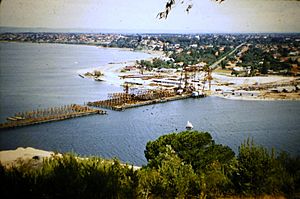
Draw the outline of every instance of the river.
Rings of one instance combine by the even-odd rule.
[[[147,142],[167,133],[184,130],[187,120],[191,121],[197,131],[209,131],[217,143],[227,145],[237,152],[239,146],[246,138],[253,138],[255,142],[269,148],[275,147],[278,151],[284,150],[294,155],[300,155],[300,101],[248,101],[228,100],[215,97],[206,97],[208,98],[182,100],[130,109],[123,112],[108,111],[108,115],[98,115],[20,128],[0,130],[0,150],[14,149],[18,147],[32,147],[46,150],[64,152],[72,152],[82,155],[95,155],[107,158],[117,157],[122,161],[138,165],[147,164],[143,153]],[[32,110],[38,108],[44,108],[74,103],[83,104],[84,102],[104,99],[108,93],[122,91],[121,87],[103,82],[98,82],[88,79],[80,78],[75,71],[93,67],[100,67],[111,62],[122,62],[148,58],[152,55],[139,52],[123,51],[116,49],[105,49],[92,46],[51,44],[11,43],[0,43],[0,121],[4,122],[5,118],[17,112]]]

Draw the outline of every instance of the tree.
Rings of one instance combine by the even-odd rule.
[[[264,61],[262,67],[260,68],[260,72],[263,74],[268,74],[269,64],[269,62]]]
[[[157,168],[161,165],[162,161],[160,158],[159,154],[166,152],[166,147],[169,145],[184,162],[192,165],[194,170],[198,173],[208,170],[207,166],[215,162],[219,162],[223,166],[229,163],[234,157],[234,153],[229,147],[218,144],[215,143],[210,134],[206,132],[190,131],[185,131],[180,133],[173,133],[159,137],[157,140],[148,142],[146,146],[145,156],[149,163],[149,167],[153,168]]]
[[[206,132],[190,131],[185,131],[180,133],[173,133],[159,137],[157,140],[147,143],[145,153],[146,158],[148,161],[147,169],[151,171],[151,176],[156,176],[152,181],[156,182],[154,187],[158,188],[158,190],[162,189],[162,186],[158,185],[158,175],[160,175],[162,181],[167,180],[163,183],[159,182],[161,184],[168,185],[170,190],[177,190],[176,193],[189,193],[190,195],[199,197],[199,193],[203,197],[207,196],[213,198],[221,195],[225,193],[230,193],[233,188],[231,181],[228,175],[232,173],[231,165],[235,160],[233,151],[229,147],[215,144],[210,134]],[[171,198],[178,197],[175,193],[164,197]],[[183,170],[185,172],[189,171],[190,175],[186,176],[182,174]],[[191,187],[188,192],[182,187],[187,186]],[[171,192],[164,188],[163,188],[164,192]],[[197,179],[194,175],[194,172],[198,177]],[[159,173],[152,173],[156,171]]]
[[[292,198],[297,194],[295,193],[300,193],[300,156],[292,157],[287,153],[285,152],[281,152],[277,157],[276,159],[277,163],[277,171],[276,175],[279,182],[280,190],[287,195],[287,198]]]
[[[270,194],[274,194],[279,192],[279,184],[276,180],[278,176],[276,176],[277,167],[276,166],[275,152],[273,151],[270,153],[264,148],[254,144],[253,140],[247,139],[239,148],[239,153],[237,158],[238,164],[237,171],[235,175],[235,186],[237,190],[240,194],[251,195],[255,195]]]
[[[222,60],[220,64],[223,70],[224,68],[225,70],[227,62],[224,60]]]
[[[160,167],[159,165],[158,168],[143,168],[139,176],[140,179],[139,184],[139,194],[143,196],[143,198],[149,198],[150,195],[154,198],[158,198],[162,197],[167,198],[185,198],[188,196],[196,196],[200,194],[200,181],[198,177],[195,173],[191,165],[183,162],[169,144],[168,146],[167,144],[165,153],[159,153],[159,158],[161,161]]]

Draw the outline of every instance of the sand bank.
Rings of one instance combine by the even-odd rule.
[[[34,158],[39,159],[50,157],[55,154],[54,152],[41,150],[28,147],[26,148],[20,147],[15,150],[10,150],[0,151],[0,161],[3,165],[7,166],[16,164],[19,160],[30,160]]]
[[[212,95],[214,96],[221,97],[226,99],[235,100],[264,100],[268,101],[279,100],[300,100],[300,92],[295,90],[293,83],[298,79],[295,77],[291,77],[271,75],[267,76],[243,77],[235,77],[224,75],[217,73],[213,73],[212,76],[213,77],[212,84]],[[231,94],[229,91],[233,91],[240,92],[238,91],[255,85],[259,86],[268,85],[274,85],[275,90],[277,86],[283,84],[290,84],[290,88],[294,89],[294,92],[290,92],[282,93],[284,92],[274,93],[270,91],[273,89],[268,88],[256,91],[250,91],[248,95],[241,95],[243,96]],[[257,92],[252,97],[250,92]],[[223,90],[220,92],[216,92],[216,90]]]
[[[128,66],[135,65],[135,61],[130,60],[132,61],[127,61],[114,63],[110,63],[97,67],[93,67],[89,68],[81,69],[75,72],[80,76],[83,77],[85,73],[89,72],[90,73],[91,73],[96,70],[98,70],[105,74],[100,79],[104,81],[109,84],[111,84],[117,86],[124,84],[125,80],[119,78],[121,77],[118,76],[122,75],[121,70],[126,66]],[[144,59],[146,60],[150,60],[156,57],[163,57],[164,53],[161,51],[144,50],[138,51],[134,51],[131,49],[127,48],[106,48],[108,49],[116,49],[121,51],[125,51],[140,52],[149,54],[154,55],[150,58]],[[98,47],[101,48],[105,48],[107,47]]]
[[[39,163],[41,164],[43,158],[48,158],[54,155],[58,155],[61,156],[61,154],[50,151],[48,151],[37,149],[30,147],[22,148],[24,147],[18,147],[17,149],[13,150],[8,150],[0,151],[0,160],[1,164],[7,167],[13,166],[14,165],[18,165],[18,162],[23,161],[29,161],[34,159],[35,160]],[[135,170],[139,169],[142,167],[130,165],[127,164],[130,168],[131,167]],[[38,164],[33,164],[31,165],[35,166]],[[121,164],[125,166],[126,164],[125,164]],[[81,159],[80,156],[79,159]]]

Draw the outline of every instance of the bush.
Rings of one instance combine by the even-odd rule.
[[[182,182],[189,182],[190,189],[182,195],[195,197],[204,196],[215,197],[232,191],[232,184],[228,176],[231,172],[231,165],[234,160],[234,152],[229,147],[215,144],[210,134],[206,132],[190,131],[186,131],[179,133],[173,133],[159,137],[157,140],[148,142],[146,146],[145,155],[148,161],[147,167],[153,172],[154,169],[159,174],[163,181],[173,181],[162,174],[166,170],[162,170],[162,168],[171,170],[172,172],[176,172],[173,167],[176,162],[180,170],[188,170],[193,175],[183,177],[179,179],[177,177],[177,181],[184,185]],[[170,156],[169,148],[173,150],[173,156],[176,156],[175,160],[166,160],[166,157]],[[163,189],[162,193],[167,193],[166,189]],[[191,168],[185,168],[189,164]],[[173,187],[172,189],[178,190]],[[161,197],[165,197],[163,194]],[[171,194],[172,197],[175,196]]]
[[[78,158],[70,154],[66,154],[61,157],[55,156],[45,160],[41,167],[36,169],[31,169],[25,166],[29,163],[25,161],[22,166],[9,168],[0,167],[1,177],[1,193],[3,193],[6,198],[134,198],[137,184],[137,172],[127,166],[121,165],[118,160],[109,161],[98,158],[91,158],[87,159]]]
[[[228,163],[234,158],[234,153],[229,147],[220,145],[215,143],[210,134],[206,132],[190,131],[186,131],[179,133],[174,133],[162,136],[157,139],[158,140],[148,142],[146,146],[145,156],[148,161],[148,166],[157,168],[160,164],[159,154],[166,152],[166,146],[169,144],[178,156],[180,158],[185,162],[192,165],[194,170],[197,172],[205,171],[208,165],[209,165],[216,161],[225,166]]]
[[[281,195],[286,194],[290,199],[297,191],[299,194],[300,164],[299,157],[295,158],[292,158],[285,153],[281,153],[277,157],[274,149],[270,152],[266,149],[260,146],[255,145],[254,142],[248,139],[240,146],[239,151],[238,158],[237,156],[238,163],[236,172],[234,176],[234,180],[235,186],[237,193],[245,195],[256,195],[270,194]]]
[[[296,198],[300,191],[300,157],[294,158],[283,152],[277,155],[274,150],[270,152],[264,148],[256,145],[248,139],[240,147],[236,158],[229,147],[216,144],[209,133],[193,131],[187,131],[162,136],[156,140],[147,143],[145,154],[149,163],[140,170],[136,170],[126,165],[122,165],[117,159],[105,160],[97,157],[81,158],[72,154],[56,155],[43,161],[39,160],[20,161],[14,167],[5,167],[0,164],[0,191],[3,198],[133,198],[212,198],[236,196],[243,196],[257,197],[265,195],[279,196],[284,195],[288,198]]]
[[[175,152],[171,147],[172,146],[167,146],[165,153],[160,154],[161,163],[156,170],[156,168],[143,168],[139,173],[139,177],[140,181],[139,186],[140,194],[143,198],[147,198],[150,196],[156,198],[164,197],[165,198],[185,198],[188,196],[196,196],[200,194],[200,180],[192,168],[191,164],[186,164],[177,156]]]

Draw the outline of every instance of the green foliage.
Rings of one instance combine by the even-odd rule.
[[[222,69],[225,69],[226,67],[227,62],[223,60],[222,60],[220,64]]]
[[[145,155],[146,158],[149,162],[148,166],[157,168],[160,164],[161,160],[159,154],[165,152],[167,144],[171,146],[178,156],[180,158],[187,163],[191,164],[194,170],[198,172],[206,170],[206,166],[209,165],[215,161],[217,161],[222,164],[226,164],[228,162],[234,157],[234,153],[229,147],[220,145],[214,143],[210,134],[206,132],[190,131],[185,131],[180,133],[174,133],[162,136],[156,140],[148,142],[146,146]]]
[[[149,164],[143,169],[141,179],[143,179],[143,185],[140,189],[148,196],[152,194],[156,197],[162,197],[172,198],[181,196],[173,194],[165,185],[166,184],[178,193],[184,193],[181,197],[200,197],[215,198],[225,196],[237,195],[246,196],[279,195],[285,195],[289,198],[293,198],[299,192],[300,166],[300,159],[291,157],[284,153],[282,153],[277,157],[273,149],[271,153],[263,147],[254,145],[253,141],[248,140],[240,146],[237,158],[233,157],[233,153],[230,148],[220,145],[216,145],[208,133],[193,131],[186,131],[177,134],[173,133],[159,137],[156,141],[147,142],[145,154]],[[180,183],[188,182],[190,189],[188,192],[180,192],[178,187],[174,183],[175,178]],[[184,176],[179,174],[181,170],[192,174],[188,176]],[[183,167],[187,165],[192,167]],[[150,184],[145,183],[150,181]]]
[[[247,140],[240,147],[236,158],[229,147],[216,144],[209,133],[194,131],[185,131],[180,133],[173,133],[159,137],[158,139],[147,143],[145,154],[149,164],[138,170],[121,164],[118,160],[105,160],[97,157],[81,158],[71,154],[57,155],[42,161],[38,160],[21,161],[13,167],[5,167],[0,164],[0,190],[2,198],[224,198],[232,196],[247,196],[256,197],[264,195],[285,196],[289,198],[295,198],[300,193],[300,157],[294,158],[283,152],[277,155],[274,150],[270,152],[263,147],[255,145],[253,141]]]
[[[241,145],[239,149],[239,153],[237,158],[239,163],[238,166],[238,170],[236,174],[237,179],[236,186],[240,188],[240,192],[244,194],[250,194],[248,195],[257,194],[263,194],[266,190],[267,180],[271,174],[271,168],[272,160],[275,158],[269,154],[266,149],[256,146],[248,139],[245,143]]]
[[[176,63],[177,62],[183,62],[183,63],[188,65],[192,64],[196,64],[203,61],[209,64],[211,64],[218,60],[217,59],[217,55],[216,57],[215,54],[218,50],[217,46],[212,48],[204,49],[192,49],[188,48],[179,53],[174,52],[170,57],[174,59]]]
[[[30,163],[26,162],[21,166],[4,169],[3,167],[0,167],[1,177],[1,193],[3,193],[6,198],[87,198],[134,198],[137,184],[137,173],[127,166],[121,165],[118,160],[109,161],[98,158],[91,158],[87,159],[83,158],[78,158],[70,154],[61,156],[55,156],[44,161],[41,167],[32,170],[25,166]]]
[[[175,180],[182,182],[188,182],[189,186],[193,185],[189,193],[193,196],[206,196],[213,197],[221,195],[221,193],[226,193],[231,191],[231,182],[228,176],[231,172],[231,165],[234,159],[234,153],[229,147],[215,144],[210,134],[206,132],[190,131],[186,131],[179,133],[173,133],[159,137],[157,140],[148,142],[146,146],[145,155],[148,161],[148,169],[153,170],[161,174],[162,179],[166,179],[168,181],[172,180],[162,174],[167,168],[174,172],[177,170],[171,167],[175,165],[180,166],[180,162],[177,161],[181,159],[181,169],[187,170],[194,175],[188,176],[181,176],[175,173],[180,177]],[[174,155],[178,158],[171,159],[173,160],[165,158],[170,156],[170,147]],[[162,194],[168,192],[164,188]],[[190,168],[186,168],[187,164]]]
[[[241,194],[248,195],[276,194],[281,194],[286,193],[290,198],[295,192],[299,191],[300,163],[299,158],[293,158],[289,157],[286,153],[281,153],[277,158],[274,149],[271,153],[264,148],[256,145],[248,139],[241,145],[239,149],[237,170],[234,177],[234,181],[237,192]]]
[[[270,63],[266,62],[264,62],[260,69],[260,72],[263,74],[268,74],[268,71]]]
[[[267,46],[261,47],[250,46],[248,51],[247,51],[243,54],[241,58],[242,62],[241,66],[246,67],[250,66],[254,69],[258,69],[262,74],[268,74],[268,70],[278,71],[283,70],[290,70],[291,68],[291,64],[287,62],[281,62],[278,58],[274,58],[272,54],[275,52],[271,52],[264,50],[263,49]]]
[[[200,181],[198,177],[194,172],[190,164],[186,164],[177,156],[175,152],[170,146],[166,146],[166,152],[159,155],[159,159],[161,160],[161,165],[157,168],[143,168],[140,172],[140,185],[139,189],[140,191],[140,195],[146,198],[150,196],[156,198],[164,197],[165,198],[184,198],[187,196],[196,196],[200,194]]]
[[[202,182],[206,183],[205,184],[205,190],[203,190],[203,193],[206,193],[207,197],[214,198],[218,196],[234,193],[230,177],[228,174],[229,169],[227,167],[227,173],[225,170],[223,166],[217,161],[207,166],[208,168],[206,172],[202,174]]]
[[[300,193],[300,157],[292,157],[288,154],[285,152],[281,152],[276,159],[277,167],[276,179],[278,183],[279,188],[282,192],[286,194],[288,198],[293,198],[295,194]]]
[[[136,63],[138,64],[142,67],[147,69],[148,70],[152,70],[154,68],[159,68],[157,69],[166,68],[175,68],[179,67],[176,65],[171,61],[165,61],[161,59],[157,58],[155,58],[151,61],[153,62],[146,60],[142,60],[139,62]]]

